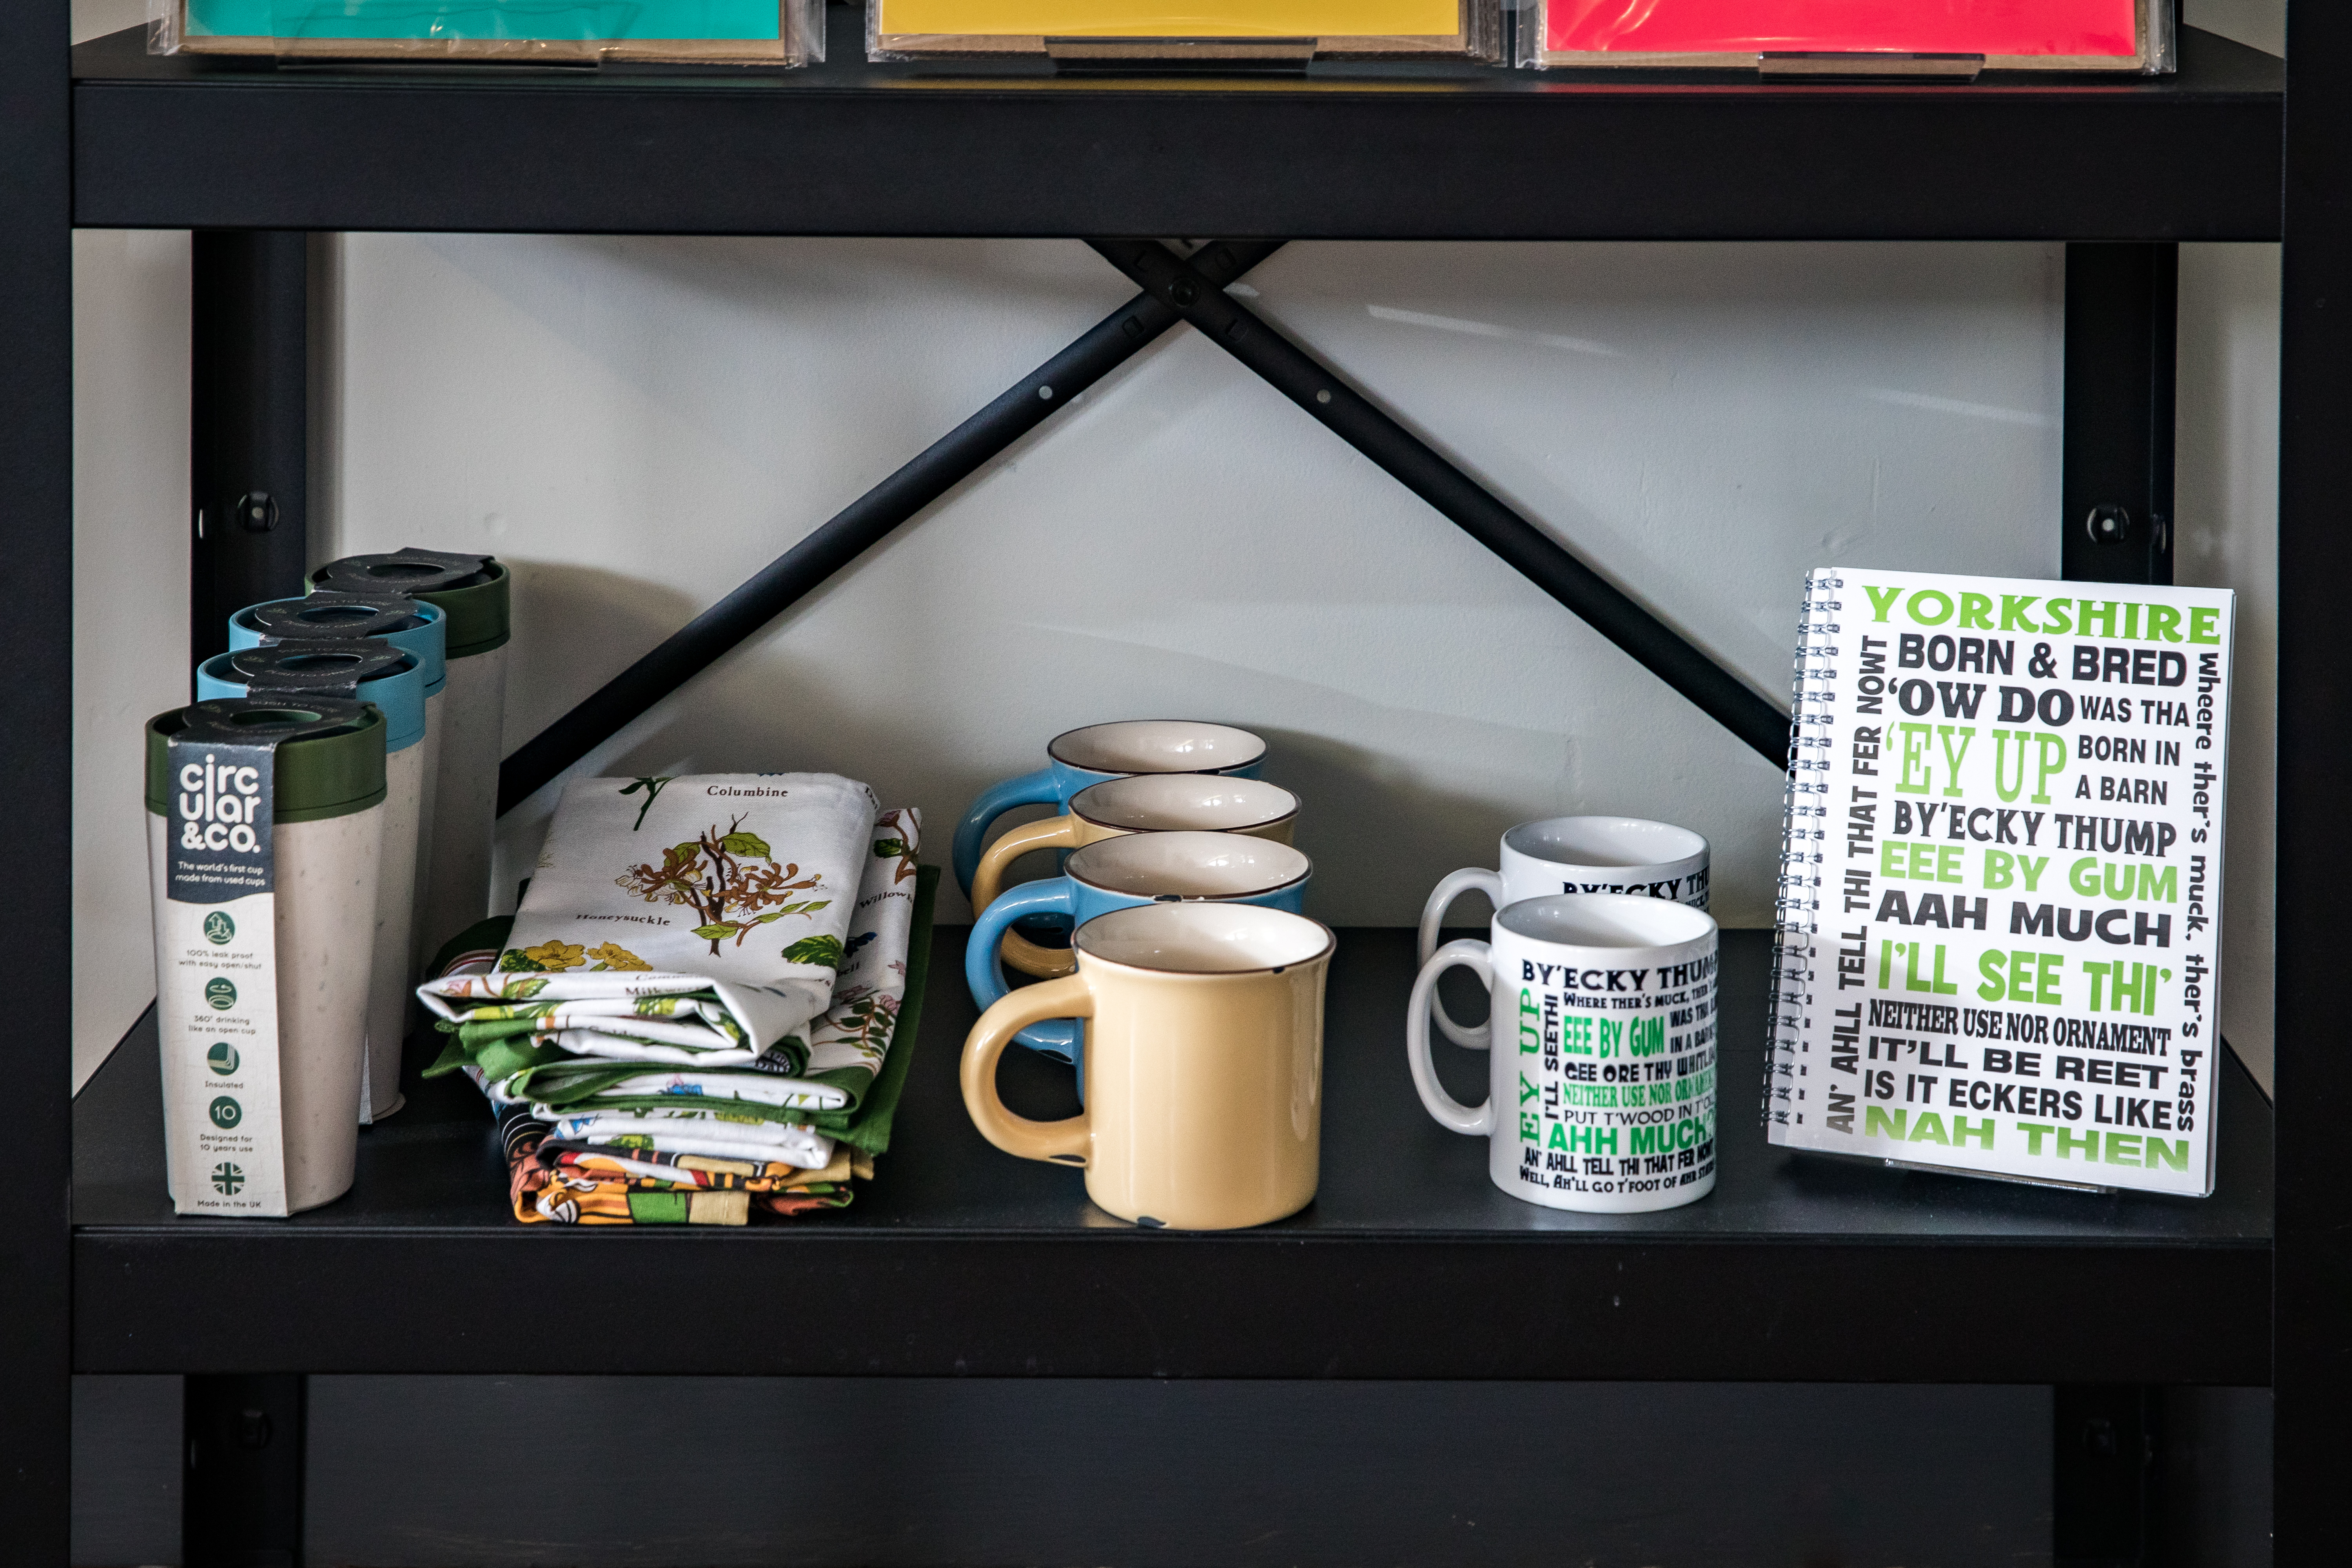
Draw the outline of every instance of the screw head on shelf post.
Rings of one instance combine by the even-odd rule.
[[[2124,542],[2131,528],[2131,515],[2126,508],[2111,503],[2094,506],[2085,521],[2085,530],[2093,542],[2103,545],[2111,545]]]
[[[279,508],[274,498],[267,492],[254,491],[241,496],[235,505],[234,515],[244,531],[256,533],[270,532],[278,524]]]

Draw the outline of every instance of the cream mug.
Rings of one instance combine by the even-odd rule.
[[[1085,1168],[1087,1195],[1105,1211],[1146,1227],[1207,1230],[1262,1225],[1294,1214],[1313,1200],[1318,1182],[1324,991],[1335,938],[1320,922],[1282,910],[1241,903],[1151,903],[1108,912],[1076,928],[1075,974],[1015,990],[989,1007],[969,1033],[961,1060],[961,1089],[968,1111],[982,1136],[1009,1154]],[[999,1058],[1021,1029],[1046,1019],[1083,1017],[1084,1111],[1062,1121],[1036,1122],[1006,1110],[994,1089]]]
[[[998,838],[982,855],[972,879],[970,900],[975,912],[984,912],[1003,891],[1005,874],[1021,856],[1039,850],[1073,850],[1124,834],[1168,831],[1232,832],[1291,844],[1298,805],[1297,797],[1279,785],[1238,776],[1161,773],[1116,778],[1077,792],[1065,815],[1015,827]],[[1008,930],[1001,952],[1007,965],[1035,977],[1067,975],[1074,968],[1068,951],[1040,946]]]
[[[1489,1179],[1509,1195],[1547,1207],[1602,1213],[1644,1212],[1679,1206],[1709,1194],[1716,1181],[1717,927],[1708,913],[1663,900],[1625,894],[1570,894],[1515,901],[1494,915],[1488,943],[1465,939],[1446,944],[1423,966],[1407,1005],[1407,1050],[1414,1085],[1429,1114],[1451,1131],[1489,1139]],[[1433,1075],[1428,1022],[1433,985],[1444,970],[1459,963],[1486,978],[1500,1033],[1489,1053],[1489,1095],[1475,1109],[1454,1101]]]
[[[1435,950],[1443,919],[1451,904],[1465,892],[1484,891],[1496,910],[1524,900],[1564,893],[1621,893],[1663,899],[1703,910],[1708,909],[1709,846],[1700,834],[1669,824],[1628,816],[1559,816],[1517,825],[1502,835],[1497,872],[1474,868],[1455,871],[1440,881],[1426,902],[1419,927],[1418,959],[1425,965]],[[1487,1025],[1458,1025],[1432,993],[1438,1026],[1453,1043],[1468,1050],[1487,1048]]]

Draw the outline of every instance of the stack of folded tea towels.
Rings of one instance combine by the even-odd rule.
[[[904,1013],[919,889],[919,816],[913,808],[881,810],[867,785],[831,774],[784,773],[583,779],[568,786],[511,928],[478,927],[418,993],[450,1039],[427,1077],[462,1070],[486,1091],[501,1121],[514,1214],[525,1222],[741,1224],[756,1210],[781,1215],[844,1205],[886,1145],[912,1040],[893,1050]]]

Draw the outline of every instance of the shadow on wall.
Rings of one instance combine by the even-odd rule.
[[[509,706],[505,727],[505,749],[509,754],[693,617],[699,607],[688,595],[647,580],[593,566],[500,556],[513,572],[513,636],[508,680]]]
[[[1493,866],[1500,835],[1518,819],[1507,805],[1450,790],[1390,755],[1311,732],[1261,727],[1271,752],[1266,775],[1300,796],[1302,803],[1296,840],[1318,868],[1306,912],[1332,923],[1350,923],[1347,911],[1363,906],[1370,889],[1351,889],[1347,881],[1414,875],[1400,869],[1399,847],[1410,846],[1413,864],[1445,858],[1456,866]],[[1416,902],[1429,891],[1430,879],[1415,877],[1409,895]]]
[[[649,713],[604,768],[614,774],[740,772],[835,772],[864,779],[892,805],[901,804],[906,759],[923,751],[923,738],[908,736],[903,716],[887,709],[858,704],[833,679],[829,667],[796,659],[776,647],[753,645],[726,657],[689,685],[691,702],[666,701]],[[935,808],[926,818],[933,836],[943,830]]]

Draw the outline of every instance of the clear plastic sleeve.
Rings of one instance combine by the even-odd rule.
[[[1454,58],[1493,63],[1502,55],[1500,0],[867,0],[867,58],[879,61],[963,57],[1045,56],[1071,66],[1255,67],[1300,63],[1317,58]]]
[[[1790,78],[1972,77],[1980,69],[2166,74],[2175,69],[2175,0],[1947,0],[1935,5],[1896,0],[1654,0],[1632,7],[1618,0],[1525,0],[1517,19],[1515,60],[1522,68],[1737,68]]]
[[[824,58],[824,0],[149,0],[149,52],[182,52],[423,63],[446,58],[562,64],[627,60],[797,67]]]

